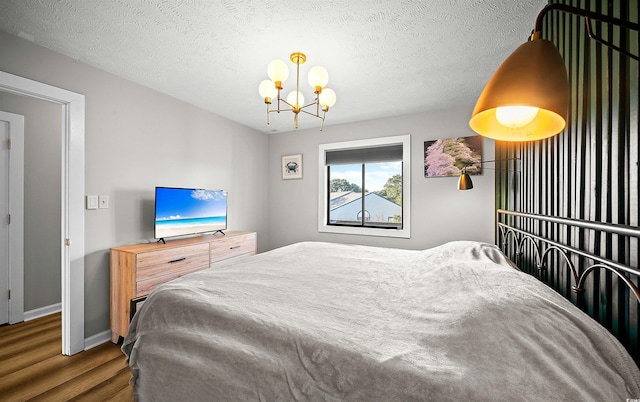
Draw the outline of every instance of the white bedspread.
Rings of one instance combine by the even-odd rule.
[[[604,328],[536,279],[513,268],[495,246],[473,242],[454,242],[428,250],[416,251],[323,243],[300,243],[250,257],[225,262],[158,287],[136,315],[123,345],[132,369],[134,389],[140,401],[274,401],[295,400],[306,401],[515,400],[623,401],[627,398],[640,398],[640,372],[626,351]]]

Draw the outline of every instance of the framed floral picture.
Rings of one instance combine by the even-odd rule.
[[[482,173],[482,136],[459,137],[429,141],[424,141],[424,178],[435,177],[460,176],[464,168],[469,175],[478,175]]]
[[[302,155],[289,155],[282,157],[282,179],[286,180],[289,179],[302,179]]]

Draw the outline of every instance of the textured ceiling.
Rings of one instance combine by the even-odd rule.
[[[313,95],[306,78],[308,69],[316,65],[323,65],[329,72],[329,87],[337,92],[337,103],[327,114],[325,128],[333,124],[400,115],[461,105],[472,105],[493,71],[515,48],[526,40],[534,25],[535,17],[548,1],[539,0],[334,0],[317,1],[291,0],[0,0],[0,30],[25,38],[57,52],[180,99],[265,133],[293,130],[293,114],[272,115],[270,127],[266,125],[266,107],[258,93],[258,83],[267,78],[266,67],[271,60],[278,58],[290,65],[290,77],[284,84],[285,94],[295,87],[295,66],[288,61],[290,52],[299,51],[307,54],[307,63],[301,67],[301,91],[308,101]],[[310,116],[300,115],[300,129],[318,127],[319,121]]]

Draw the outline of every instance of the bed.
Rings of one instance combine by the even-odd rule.
[[[257,255],[226,261],[165,284],[153,291],[134,317],[122,347],[129,360],[135,394],[139,401],[290,400],[308,401],[511,400],[585,400],[614,401],[640,397],[640,371],[631,356],[613,335],[557,292],[515,267],[497,246],[479,242],[459,241],[420,251],[313,242],[297,243]]]

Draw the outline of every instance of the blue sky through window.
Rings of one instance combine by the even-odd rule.
[[[402,174],[402,162],[370,163],[366,164],[367,171],[365,189],[371,192],[382,190],[385,184],[389,178],[397,174]],[[361,164],[353,164],[349,165],[331,165],[331,179],[343,179],[362,187],[362,179]]]

